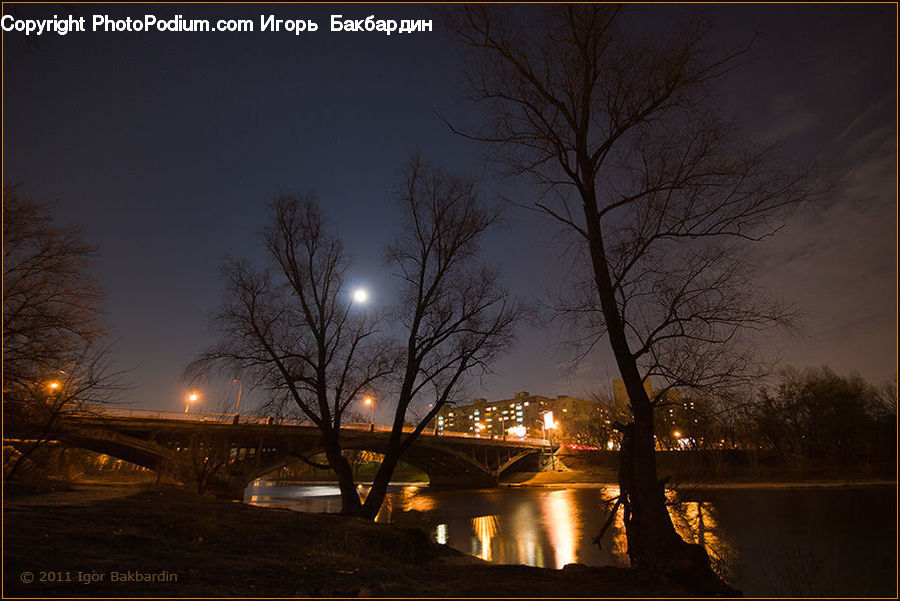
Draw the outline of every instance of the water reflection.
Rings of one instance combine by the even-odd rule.
[[[376,523],[392,523],[393,521],[392,517],[394,511],[395,495],[387,495],[384,500],[375,519]],[[365,497],[361,495],[363,502]]]
[[[535,505],[527,502],[519,502],[512,506],[507,522],[511,530],[515,535],[515,556],[519,563],[537,567],[543,567],[544,559],[541,528]]]
[[[443,545],[448,544],[448,529],[447,524],[442,523],[437,525],[435,531],[435,538],[437,543]]]
[[[517,489],[486,491],[435,492],[425,488],[407,485],[392,487],[375,520],[382,523],[398,522],[429,529],[437,542],[451,545],[489,561],[557,568],[576,562],[594,565],[628,565],[627,544],[623,519],[623,508],[619,508],[600,549],[592,542],[619,493],[618,487],[546,489]],[[674,491],[668,491],[667,498],[670,503],[669,512],[677,532],[685,539],[705,546],[718,572],[729,577],[727,566],[735,564],[738,552],[719,526],[718,514],[713,502],[680,499]],[[245,501],[255,505],[281,506],[312,512],[338,512],[340,508],[339,489],[333,485],[280,486],[262,481],[248,487]],[[365,498],[369,487],[360,485],[361,498]]]
[[[479,516],[472,519],[472,527],[475,534],[473,541],[473,554],[487,561],[492,561],[492,540],[497,535],[498,529],[498,516],[494,515],[488,515],[484,516]]]
[[[627,553],[627,540],[624,521],[624,509],[620,507],[617,511],[610,529],[611,533],[609,536],[611,540],[611,553],[615,558],[617,563],[621,565],[627,565],[631,563]],[[601,493],[605,502],[605,506],[606,512],[610,511],[614,506],[620,494],[620,490],[618,486],[606,486],[601,489]]]
[[[326,484],[322,485],[283,486],[276,483],[263,480],[255,480],[245,492],[245,502],[253,505],[286,507],[294,510],[310,512],[337,512],[341,510],[340,489],[335,485]]]
[[[725,580],[732,580],[734,576],[733,570],[728,569],[737,563],[738,554],[734,546],[719,526],[717,516],[717,510],[711,502],[687,501],[681,501],[674,495],[675,504],[669,506],[669,513],[676,531],[684,540],[705,546],[712,566]]]
[[[666,490],[666,497],[669,504],[667,509],[676,531],[684,540],[705,546],[715,570],[727,580],[730,576],[728,566],[737,562],[738,556],[735,548],[718,524],[717,511],[712,502],[705,502],[682,500],[675,490]],[[609,548],[617,563],[621,565],[628,565],[630,561],[627,552],[627,540],[624,522],[624,507],[619,507],[607,535],[602,542],[605,547],[609,543]],[[618,486],[608,486],[601,489],[607,512],[613,507],[620,492]]]
[[[567,564],[577,562],[578,554],[578,543],[581,533],[581,522],[577,513],[577,508],[574,501],[573,490],[569,489],[552,491],[541,499],[541,506],[544,526],[549,536],[555,559],[555,568],[560,569]]]
[[[431,512],[435,509],[436,505],[434,498],[426,495],[419,494],[421,490],[420,487],[410,485],[403,488],[400,494],[403,511]]]
[[[750,596],[781,596],[802,592],[793,584],[809,583],[802,591],[842,596],[862,590],[881,597],[895,588],[895,538],[896,492],[892,488],[822,489],[698,490],[669,495],[669,512],[677,532],[687,540],[705,545],[718,572]],[[628,565],[627,547],[621,507],[599,548],[592,543],[619,492],[618,487],[505,488],[471,491],[434,491],[424,488],[397,486],[390,491],[379,519],[429,530],[435,541],[498,563],[558,568],[574,561],[588,565]],[[279,506],[305,511],[336,512],[340,510],[339,490],[333,486],[277,486],[263,482],[248,488],[246,500],[258,505]],[[834,518],[854,504],[867,508],[850,520]],[[807,562],[798,566],[796,549],[802,550]]]

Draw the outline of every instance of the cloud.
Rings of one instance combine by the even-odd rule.
[[[759,256],[765,273],[759,282],[768,289],[777,291],[808,315],[805,325],[809,339],[790,343],[786,358],[792,362],[807,363],[810,358],[837,366],[851,366],[865,376],[877,379],[889,377],[896,367],[896,208],[897,192],[895,98],[891,95],[869,105],[834,136],[821,156],[831,166],[839,182],[819,212],[809,212],[792,220],[782,235],[763,247]]]

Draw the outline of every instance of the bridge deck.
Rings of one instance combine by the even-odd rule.
[[[236,416],[232,414],[186,413],[110,407],[87,407],[79,414],[67,415],[56,423],[52,436],[69,444],[118,457],[157,471],[173,474],[183,482],[195,479],[204,486],[214,486],[225,494],[239,498],[247,482],[299,460],[313,456],[322,451],[322,436],[318,427],[305,420],[275,419],[264,416]],[[427,472],[431,485],[461,487],[496,486],[503,473],[519,470],[544,470],[547,457],[560,449],[546,440],[514,437],[485,437],[454,432],[437,434],[430,430],[421,433],[404,453],[403,460]],[[351,423],[342,425],[342,448],[383,453],[387,451],[392,433],[390,427],[374,424]],[[412,433],[414,428],[403,428],[405,433]],[[27,430],[18,433],[26,437],[30,434]]]
[[[177,424],[191,425],[226,426],[243,430],[253,430],[260,426],[279,430],[282,434],[287,429],[296,429],[300,431],[319,431],[311,421],[252,415],[241,415],[235,424],[235,414],[193,413],[114,407],[89,407],[82,415],[67,417],[86,422],[127,422],[135,425],[139,423],[178,427]],[[505,446],[517,446],[550,447],[550,443],[545,439],[509,436],[505,437],[498,436],[488,437],[458,432],[443,432],[437,435],[431,430],[425,430],[419,436],[424,440],[447,439],[479,445],[483,444]],[[383,435],[391,432],[392,427],[387,425],[363,423],[346,423],[340,427],[350,433],[379,433]],[[405,427],[403,433],[412,433],[415,428]]]

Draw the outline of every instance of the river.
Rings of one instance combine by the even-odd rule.
[[[761,487],[697,488],[670,493],[672,519],[683,538],[704,543],[719,574],[747,596],[893,596],[897,588],[897,490],[895,486],[827,487]],[[590,565],[627,565],[621,510],[599,547],[592,542],[605,519],[607,501],[619,494],[616,486],[570,485],[555,487],[520,486],[478,490],[434,491],[422,485],[394,485],[377,520],[423,527],[436,541],[493,562],[556,568],[575,562]],[[316,512],[336,512],[340,507],[337,487],[331,484],[278,485],[259,480],[247,488],[245,499],[248,503]],[[586,591],[587,595],[602,595],[602,591]]]

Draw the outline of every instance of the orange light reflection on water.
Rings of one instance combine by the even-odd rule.
[[[423,490],[416,486],[405,486],[400,492],[400,505],[404,511],[431,512],[436,509],[436,503],[433,497],[427,494],[421,494]]]
[[[728,579],[727,566],[735,564],[738,552],[719,527],[716,508],[711,502],[684,501],[680,502],[676,491],[670,489],[666,491],[667,502],[672,503],[667,509],[676,531],[685,541],[703,545],[709,555],[713,568],[724,578]],[[610,541],[610,550],[614,557],[624,565],[628,565],[630,561],[627,552],[627,540],[624,522],[624,509],[619,507],[609,532],[604,539],[604,548],[607,544],[606,540]],[[619,489],[616,485],[602,488],[604,500],[610,501],[609,508],[613,505],[613,501],[619,494]]]
[[[668,508],[673,524],[677,532],[686,541],[702,545],[706,550],[710,558],[711,567],[722,577],[727,580],[733,575],[728,573],[729,566],[735,566],[737,562],[738,552],[719,527],[717,517],[717,512],[713,504],[709,502],[684,501]]]
[[[543,521],[553,549],[555,558],[554,567],[559,569],[570,563],[576,562],[578,557],[578,543],[581,535],[582,525],[574,498],[574,491],[570,489],[552,491],[541,499],[541,508],[543,516]]]
[[[616,515],[610,528],[611,538],[610,553],[623,565],[630,565],[630,560],[627,553],[627,540],[624,521],[624,510],[620,507],[617,511]],[[607,510],[608,512],[615,504],[614,499],[619,496],[620,490],[618,486],[606,486],[601,489],[602,496],[609,504]],[[603,513],[603,520],[607,519],[608,513]],[[606,543],[604,543],[604,548],[606,547]]]
[[[494,515],[487,515],[473,518],[472,524],[477,540],[480,544],[480,548],[477,556],[487,561],[492,561],[492,539],[497,535],[498,527],[498,516]]]
[[[509,523],[510,531],[515,533],[516,556],[515,560],[526,565],[537,567],[544,567],[543,545],[541,543],[541,533],[539,527],[539,518],[532,503],[519,502],[509,514]]]

